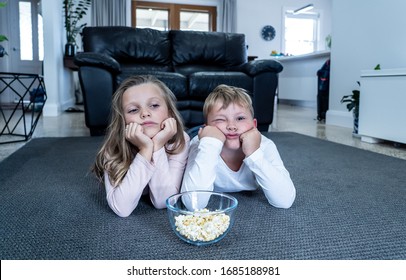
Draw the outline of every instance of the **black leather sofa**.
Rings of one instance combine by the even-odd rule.
[[[176,30],[166,31],[114,26],[116,27],[84,27],[82,36],[84,52],[75,55],[74,62],[79,68],[79,79],[83,94],[86,124],[90,131],[92,136],[103,134],[108,124],[111,104],[112,95],[118,86],[123,80],[131,75],[152,74],[165,83],[173,91],[177,98],[177,106],[184,119],[185,127],[192,127],[204,123],[202,109],[206,96],[219,84],[225,84],[245,88],[251,95],[259,129],[263,131],[267,130],[273,119],[274,98],[278,82],[278,74],[283,68],[279,62],[272,60],[247,60],[247,49],[244,35],[232,33],[188,31],[180,31]]]

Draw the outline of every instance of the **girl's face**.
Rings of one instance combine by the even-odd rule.
[[[123,94],[122,105],[126,126],[130,123],[137,123],[143,127],[144,134],[151,138],[155,136],[161,129],[161,123],[166,119],[170,117],[167,105],[162,95],[161,90],[158,86],[150,83],[146,83],[128,88]]]
[[[207,117],[208,125],[214,126],[218,128],[226,137],[225,146],[231,149],[239,149],[241,146],[240,135],[257,126],[257,121],[252,116],[249,110],[237,104],[231,103],[227,108],[223,109],[222,107],[223,103],[217,102]]]

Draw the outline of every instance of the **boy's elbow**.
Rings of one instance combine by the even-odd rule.
[[[115,214],[122,218],[125,218],[131,215],[132,211],[122,211],[112,210],[116,213]]]
[[[275,207],[283,209],[287,209],[291,208],[291,207],[293,204],[294,200],[292,201],[287,201],[282,203],[278,205],[274,205]]]
[[[153,203],[154,207],[157,209],[165,209],[166,207],[166,203]]]
[[[166,200],[161,200],[163,199],[157,200],[151,198],[151,201],[153,205],[156,209],[165,209],[166,207]]]
[[[278,208],[287,209],[291,208],[295,200],[296,196],[296,191],[294,188],[293,191],[289,196],[290,197],[285,197],[285,198],[280,200],[276,202],[269,200],[268,201],[271,205]]]

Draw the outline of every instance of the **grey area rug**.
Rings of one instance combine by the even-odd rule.
[[[406,259],[406,161],[293,133],[273,133],[269,136],[274,140],[297,188],[297,198],[292,208],[286,210],[270,207],[261,191],[234,194],[239,201],[236,222],[228,236],[218,243],[205,247],[196,247],[179,240],[169,227],[166,210],[155,210],[147,200],[143,200],[129,218],[119,218],[109,208],[105,199],[105,193],[88,171],[102,139],[98,137],[46,138],[34,139],[18,151],[0,163],[0,259],[223,259],[289,259],[293,260],[312,259],[324,260],[345,259]]]

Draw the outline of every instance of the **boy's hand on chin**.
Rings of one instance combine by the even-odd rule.
[[[217,139],[223,142],[223,144],[226,140],[226,138],[225,136],[217,127],[208,125],[200,128],[198,133],[199,139],[202,139],[204,137],[212,137]]]
[[[242,150],[246,157],[250,156],[253,153],[260,147],[261,138],[261,134],[258,130],[256,127],[253,128],[240,135],[240,140],[242,143]]]
[[[154,151],[156,151],[162,148],[177,132],[177,124],[175,119],[173,118],[169,118],[165,120],[164,120],[161,125],[161,129],[152,139],[152,140],[154,144]]]

